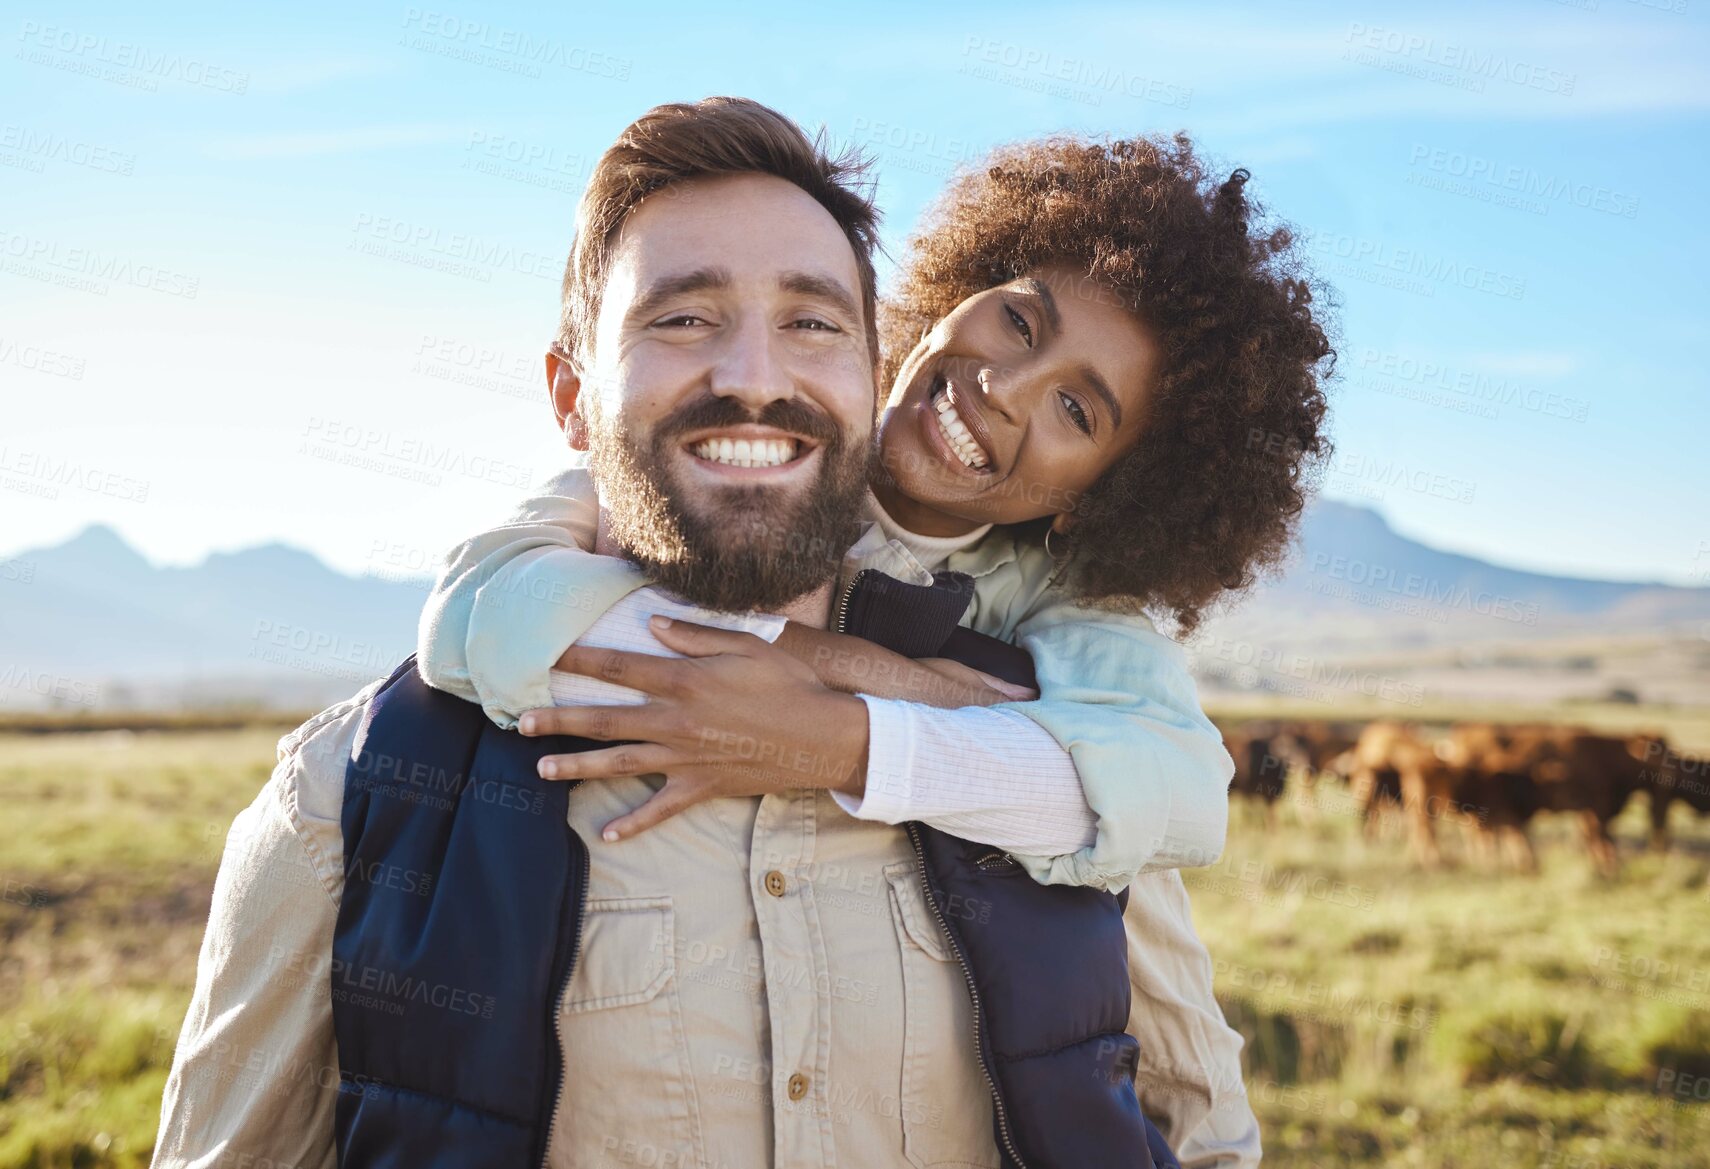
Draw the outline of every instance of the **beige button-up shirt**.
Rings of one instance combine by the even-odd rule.
[[[586,933],[558,1030],[574,1074],[551,1133],[551,1163],[566,1166],[981,1166],[997,1169],[991,1099],[975,1056],[971,1010],[963,977],[923,897],[912,849],[902,829],[853,820],[818,791],[710,801],[676,817],[674,832],[657,829],[618,845],[599,842],[599,827],[645,799],[656,782],[634,779],[585,785],[570,797],[570,820],[594,851]]]
[[[702,1166],[711,1169],[964,1165],[997,1168],[990,1095],[975,1055],[969,1001],[963,976],[924,900],[905,830],[851,819],[819,791],[708,801],[629,841],[606,845],[598,827],[643,800],[656,779],[582,784],[571,796],[569,818],[593,852],[583,947],[556,1024],[571,1068],[555,1114],[548,1159],[551,1166]],[[343,877],[340,819],[345,765],[374,686],[281,740],[279,768],[231,829],[199,962],[197,984],[165,1093],[155,1165],[331,1166],[337,1067],[327,970]]]

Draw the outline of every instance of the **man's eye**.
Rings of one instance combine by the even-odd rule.
[[[1074,425],[1085,433],[1090,435],[1092,431],[1091,422],[1083,406],[1073,396],[1060,392],[1059,396],[1069,414]]]
[[[808,317],[810,318],[801,318],[791,322],[792,327],[800,328],[809,331],[836,332],[840,331],[835,325],[821,319]]]
[[[1006,302],[1003,307],[1027,346],[1031,349],[1033,342],[1033,336],[1031,328],[1024,316]]]
[[[682,326],[694,324],[704,325],[709,324],[705,319],[693,314],[684,313],[662,318],[653,323],[657,326]]]

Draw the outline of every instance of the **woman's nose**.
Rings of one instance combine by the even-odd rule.
[[[1018,394],[1015,387],[1018,380],[1012,371],[1001,371],[992,367],[981,367],[977,376],[983,402],[1011,424],[1015,424],[1021,405],[1017,400]]]

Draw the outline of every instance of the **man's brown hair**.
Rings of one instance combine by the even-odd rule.
[[[824,133],[811,140],[798,124],[777,111],[747,98],[712,96],[693,103],[671,103],[654,107],[627,127],[596,164],[578,208],[576,233],[563,281],[558,346],[580,362],[588,358],[616,236],[628,216],[645,198],[675,184],[696,178],[753,173],[774,176],[799,186],[826,209],[843,229],[856,257],[870,357],[877,366],[876,279],[873,262],[879,215],[872,198],[866,160],[853,151],[834,156],[827,152]]]

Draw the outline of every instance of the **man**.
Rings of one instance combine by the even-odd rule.
[[[636,775],[568,788],[535,777],[545,752],[594,748],[584,739],[530,739],[492,727],[475,706],[424,687],[408,665],[283,739],[275,777],[234,826],[164,1107],[156,1164],[809,1165],[1144,1166],[1173,1160],[1135,1102],[1120,904],[1102,891],[1015,880],[1002,854],[914,823],[906,829],[852,818],[827,796],[862,792],[866,730],[858,699],[803,686],[799,716],[837,728],[826,755],[856,766],[805,767],[791,789],[746,786],[740,765],[654,829],[615,845],[602,829],[658,786]],[[865,488],[873,409],[873,208],[791,122],[755,103],[714,99],[651,111],[601,161],[585,198],[570,282],[582,336],[548,363],[556,403],[574,444],[588,449],[602,496],[595,550],[628,562],[680,597],[729,613],[725,626],[775,638],[785,617],[824,628],[832,619],[831,582]],[[692,451],[732,435],[782,452],[772,466],[727,466]],[[745,650],[787,687],[795,663],[751,637]],[[626,658],[594,655],[588,666],[609,681],[647,682]],[[731,647],[730,632],[701,630],[680,646]],[[944,598],[922,581],[909,604],[930,611]]]

